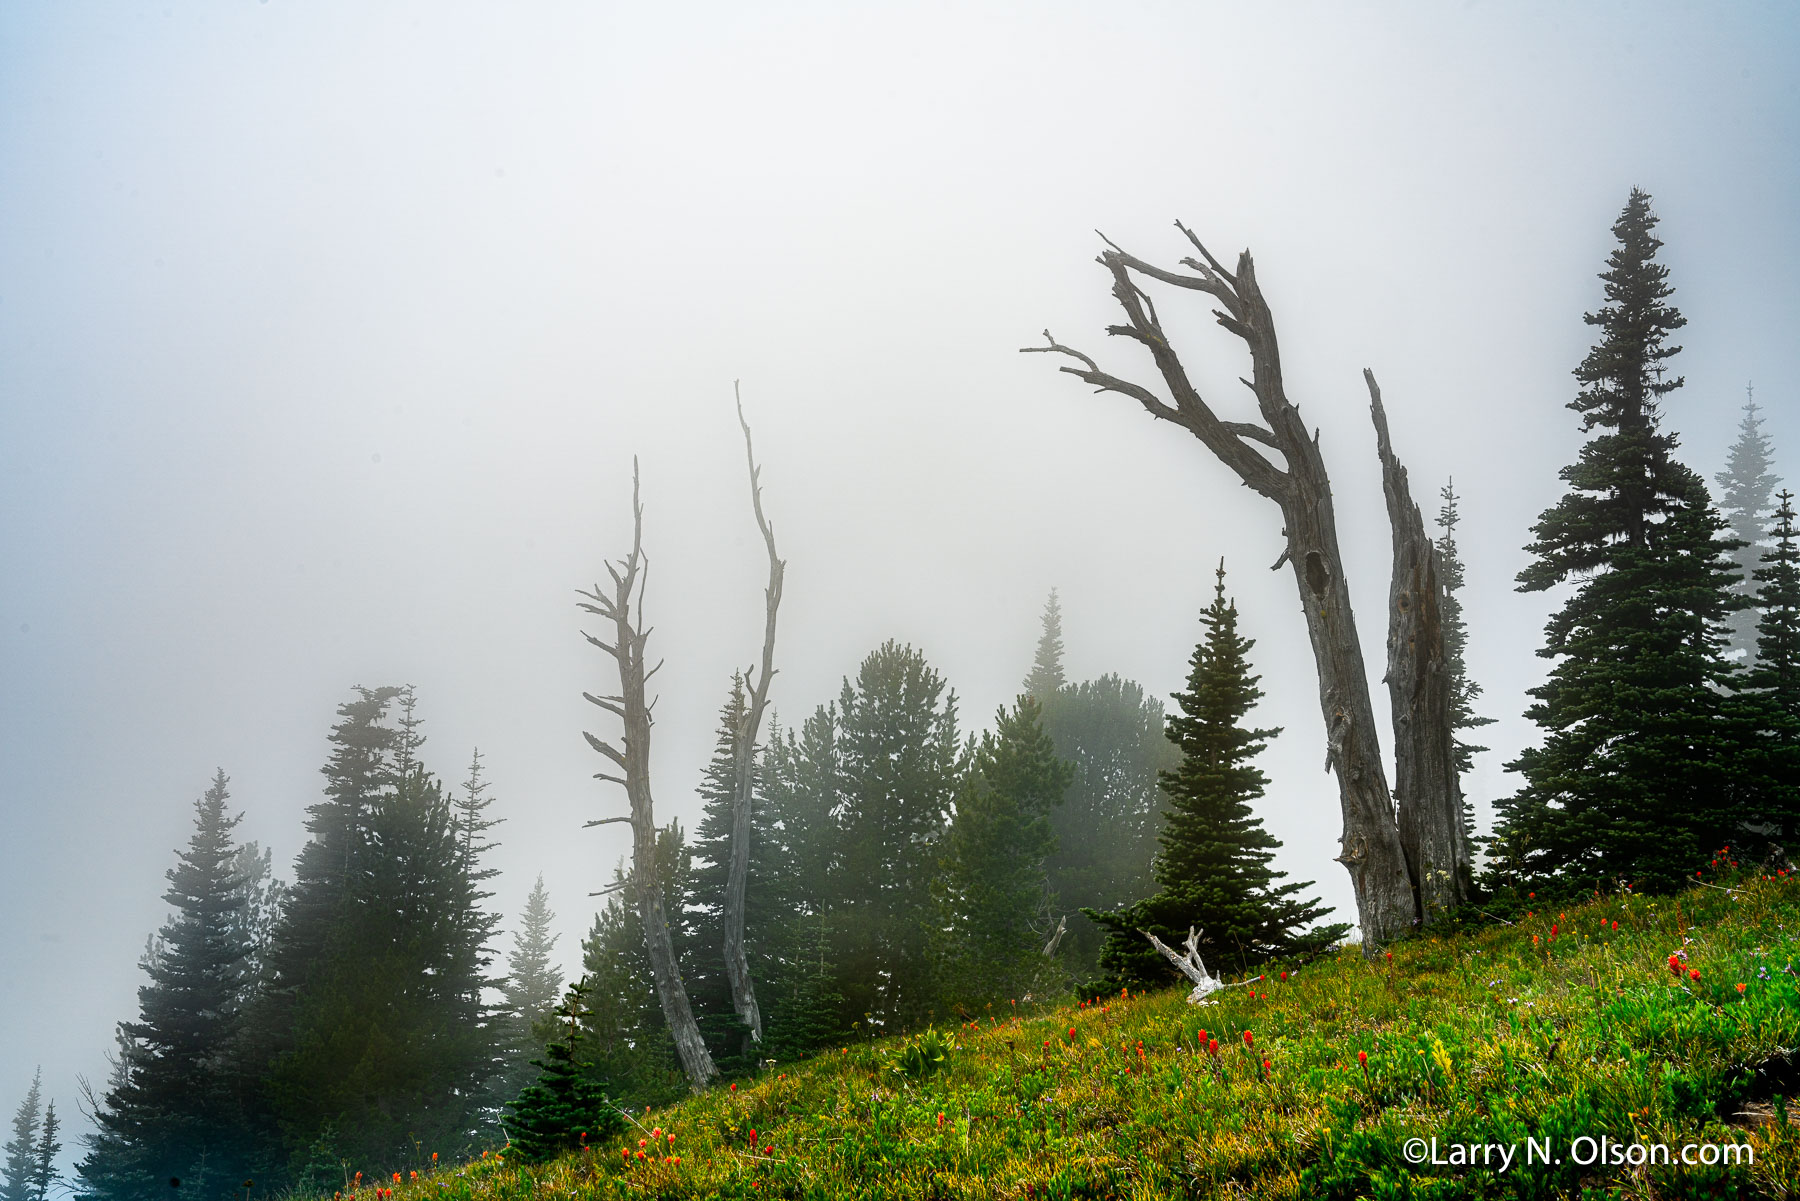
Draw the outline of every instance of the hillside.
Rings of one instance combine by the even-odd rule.
[[[846,1048],[634,1119],[637,1129],[550,1165],[529,1168],[493,1155],[473,1164],[422,1171],[393,1188],[392,1198],[721,1198],[1424,1197],[1697,1196],[1790,1197],[1800,1185],[1800,1126],[1789,1124],[1785,1101],[1800,1069],[1799,888],[1792,877],[1755,878],[1721,863],[1717,881],[1658,899],[1622,893],[1453,934],[1409,940],[1371,964],[1353,948],[1288,974],[1225,990],[1217,1004],[1188,1006],[1185,988],[1059,1008],[1012,1007],[964,1027]],[[1435,1140],[1438,1165],[1407,1163],[1408,1139]],[[1682,1164],[1684,1149],[1694,1159],[1742,1157],[1743,1163]],[[1665,1153],[1670,1163],[1607,1162]]]

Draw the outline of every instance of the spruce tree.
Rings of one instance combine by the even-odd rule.
[[[51,1188],[60,1182],[55,1167],[56,1156],[63,1149],[58,1137],[60,1124],[56,1114],[55,1103],[52,1099],[47,1105],[41,1130],[34,1152],[30,1181],[31,1201],[47,1201]]]
[[[1313,883],[1279,883],[1285,875],[1269,866],[1280,843],[1266,831],[1254,808],[1268,782],[1253,760],[1280,731],[1246,727],[1243,720],[1263,695],[1247,659],[1254,642],[1239,634],[1236,604],[1225,599],[1225,571],[1220,564],[1213,601],[1200,616],[1206,634],[1191,656],[1187,690],[1174,696],[1179,712],[1170,716],[1166,732],[1182,753],[1180,766],[1160,778],[1168,800],[1154,871],[1159,890],[1148,899],[1112,912],[1088,910],[1086,915],[1109,930],[1099,961],[1111,981],[1128,984],[1165,984],[1174,972],[1139,931],[1153,932],[1166,943],[1180,946],[1191,927],[1198,930],[1201,955],[1216,972],[1226,961],[1241,966],[1273,955],[1317,950],[1343,937],[1348,925],[1314,926],[1331,909],[1316,900],[1300,898]]]
[[[1455,763],[1459,777],[1466,777],[1472,769],[1473,757],[1489,748],[1464,741],[1459,732],[1494,723],[1495,719],[1476,715],[1473,705],[1482,692],[1481,686],[1469,677],[1466,663],[1467,627],[1458,593],[1465,585],[1465,574],[1455,533],[1460,516],[1452,480],[1440,492],[1443,503],[1437,519],[1442,532],[1436,543],[1443,594],[1440,619],[1444,642],[1446,667],[1449,674],[1450,712]],[[1465,837],[1473,840],[1475,832],[1474,809],[1464,787],[1462,822]]]
[[[29,1201],[36,1142],[40,1121],[41,1085],[41,1068],[34,1075],[30,1088],[15,1113],[12,1125],[12,1138],[4,1145],[5,1163],[0,1180],[0,1201]]]
[[[221,769],[195,807],[195,832],[167,876],[170,886],[163,899],[175,909],[144,957],[149,983],[139,989],[140,1019],[120,1024],[121,1070],[93,1116],[105,1137],[89,1142],[90,1152],[79,1167],[85,1196],[124,1199],[146,1194],[168,1178],[183,1179],[202,1197],[224,1190],[226,1181],[242,1179],[252,1160],[234,1053],[242,1020],[246,963],[252,948],[241,927],[242,881],[232,870],[238,853],[230,835],[242,816],[227,813],[228,781]]]
[[[1032,669],[1023,682],[1024,694],[1034,697],[1042,704],[1055,695],[1065,684],[1060,602],[1054,587],[1050,592],[1042,618],[1042,633],[1038,643]]]
[[[1056,842],[1050,819],[1072,777],[1072,769],[1056,757],[1054,745],[1042,725],[1039,704],[1027,693],[1011,711],[999,711],[995,731],[985,733],[957,795],[955,815],[946,837],[934,893],[937,915],[932,931],[932,962],[941,1001],[967,1007],[1015,999],[1051,985],[1053,966],[1041,952],[1051,933],[1051,900],[1045,863]]]
[[[550,929],[554,918],[541,873],[529,894],[507,963],[507,975],[500,985],[503,998],[497,1022],[503,1064],[496,1080],[496,1096],[509,1101],[533,1079],[532,1060],[545,1050],[536,1029],[553,1015],[564,987],[561,970],[550,959],[557,939]]]
[[[1748,603],[1757,591],[1752,574],[1758,569],[1778,478],[1773,473],[1772,442],[1763,430],[1759,409],[1755,402],[1753,385],[1747,385],[1747,397],[1737,439],[1728,452],[1726,469],[1715,477],[1720,488],[1719,507],[1729,522],[1733,537],[1741,544],[1732,555],[1743,576],[1732,591]],[[1753,604],[1732,613],[1730,650],[1740,653],[1747,664],[1756,658],[1757,619]]]
[[[1648,196],[1635,188],[1613,231],[1619,242],[1603,275],[1607,305],[1584,319],[1602,335],[1575,373],[1582,388],[1571,404],[1590,436],[1576,463],[1561,472],[1571,491],[1535,525],[1534,562],[1518,575],[1521,591],[1538,591],[1576,580],[1575,592],[1549,622],[1540,655],[1556,662],[1527,715],[1545,731],[1543,746],[1526,749],[1510,767],[1526,780],[1519,794],[1499,803],[1500,821],[1492,842],[1497,878],[1539,891],[1578,891],[1623,880],[1672,887],[1732,837],[1736,767],[1745,751],[1741,728],[1722,711],[1732,672],[1722,653],[1734,574],[1725,529],[1699,476],[1673,458],[1677,440],[1660,428],[1659,403],[1684,381],[1665,376],[1666,362],[1680,349],[1666,341],[1685,321],[1672,305]]]
[[[542,1163],[566,1153],[595,1148],[625,1128],[625,1120],[577,1058],[582,1038],[582,1020],[586,1014],[583,985],[571,985],[567,997],[554,1011],[561,1034],[547,1046],[546,1058],[533,1062],[541,1070],[535,1082],[526,1087],[510,1105],[503,1121],[511,1146],[510,1154],[527,1163]]]

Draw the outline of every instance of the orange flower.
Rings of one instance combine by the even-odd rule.
[[[1742,994],[1746,991],[1747,985],[1743,983],[1738,983],[1736,986],[1737,993]]]

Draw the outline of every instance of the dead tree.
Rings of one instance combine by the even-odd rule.
[[[1385,411],[1374,375],[1365,369],[1392,537],[1392,556],[1386,677],[1396,744],[1395,786],[1401,842],[1419,901],[1421,919],[1427,924],[1472,895],[1473,883],[1470,849],[1460,818],[1462,799],[1450,719],[1450,679],[1441,623],[1444,592],[1439,578],[1435,544],[1426,533],[1419,508],[1410,496],[1406,470],[1392,451]]]
[[[1273,567],[1290,566],[1298,588],[1315,662],[1327,742],[1326,765],[1337,777],[1344,827],[1339,858],[1351,876],[1366,953],[1437,914],[1421,897],[1417,882],[1446,872],[1454,900],[1463,881],[1428,831],[1437,829],[1439,807],[1459,821],[1455,790],[1445,792],[1436,773],[1423,770],[1412,740],[1449,735],[1446,688],[1418,688],[1418,671],[1444,673],[1434,551],[1429,542],[1394,534],[1398,552],[1403,541],[1419,572],[1394,594],[1411,608],[1389,614],[1401,653],[1390,656],[1389,687],[1398,713],[1404,690],[1406,723],[1395,722],[1404,781],[1399,817],[1386,778],[1337,534],[1331,489],[1315,432],[1310,433],[1285,392],[1274,322],[1247,250],[1240,255],[1235,273],[1225,269],[1184,225],[1176,223],[1199,256],[1180,260],[1189,273],[1158,268],[1108,243],[1097,261],[1107,269],[1127,321],[1105,332],[1142,344],[1157,368],[1169,397],[1101,370],[1093,359],[1046,336],[1047,345],[1024,350],[1067,355],[1081,364],[1060,368],[1104,392],[1116,392],[1136,400],[1151,416],[1186,428],[1250,488],[1277,504],[1284,518],[1286,545]],[[1253,374],[1243,382],[1254,394],[1262,422],[1223,421],[1199,394],[1161,326],[1154,303],[1137,276],[1208,295],[1218,303],[1212,315],[1250,350]],[[1391,514],[1411,508],[1403,469],[1384,451]],[[1402,827],[1418,831],[1418,853],[1410,864]],[[1428,605],[1414,601],[1414,584],[1432,595]],[[1378,431],[1386,429],[1375,394]],[[1413,620],[1422,608],[1429,621]]]
[[[642,517],[637,462],[633,457],[633,546],[627,558],[604,564],[614,587],[609,595],[596,583],[592,591],[581,591],[578,608],[613,624],[611,643],[582,630],[583,638],[615,659],[622,687],[617,695],[600,696],[583,692],[586,700],[621,719],[624,731],[618,747],[584,730],[586,741],[624,774],[598,772],[595,778],[624,786],[629,803],[630,815],[587,822],[589,827],[628,821],[633,835],[632,871],[628,881],[644,930],[656,994],[690,1085],[698,1092],[719,1075],[695,1022],[673,949],[656,862],[656,834],[649,774],[652,703],[646,702],[646,684],[661,666],[645,670],[644,650],[650,630],[641,626],[647,559],[642,550]]]
[[[769,563],[769,580],[765,592],[766,620],[760,673],[746,672],[750,696],[739,717],[734,755],[734,788],[729,863],[724,910],[724,956],[735,1011],[758,1044],[762,1038],[762,1020],[753,987],[745,949],[745,916],[751,834],[751,812],[754,784],[755,748],[773,674],[773,658],[777,616],[783,586],[785,563],[778,558],[773,532],[761,505],[759,471],[754,459],[750,428],[743,414],[739,394],[738,414],[745,442],[754,515],[766,547]]]

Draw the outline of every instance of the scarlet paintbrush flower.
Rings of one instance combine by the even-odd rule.
[[[1747,985],[1743,983],[1738,983],[1735,988],[1739,994],[1743,994],[1746,991]]]
[[[773,1150],[772,1144],[763,1148],[763,1154],[768,1155],[772,1154]]]
[[[1358,1052],[1358,1057],[1359,1063],[1366,1065],[1368,1058],[1367,1050],[1362,1050]]]
[[[729,1091],[735,1092],[737,1089],[737,1084],[734,1082],[729,1085]]]
[[[1284,970],[1280,975],[1280,979],[1285,982],[1288,978],[1288,973]]]
[[[1558,933],[1559,928],[1556,924],[1552,924],[1550,931],[1550,937],[1554,938]]]
[[[1700,972],[1696,969],[1691,969],[1689,975],[1692,980],[1697,981],[1700,979]]]
[[[945,1115],[941,1110],[937,1115],[937,1124],[940,1128],[945,1120]]]
[[[1208,1051],[1215,1056],[1219,1054],[1220,1046],[1217,1040],[1213,1039],[1208,1041]]]
[[[1535,899],[1535,892],[1528,892],[1528,899]]]
[[[1068,1031],[1068,1038],[1073,1039],[1076,1035],[1076,1031],[1075,1027],[1071,1026]]]
[[[672,1132],[666,1134],[666,1141],[671,1144],[673,1143],[675,1136]]]
[[[1243,1041],[1246,1047],[1253,1047],[1254,1043],[1251,1031],[1245,1030],[1243,1033]]]
[[[1612,930],[1616,932],[1618,929],[1618,923],[1615,919],[1611,924]]]
[[[749,1131],[749,1141],[754,1145],[758,1140],[758,1131],[754,1128]]]

